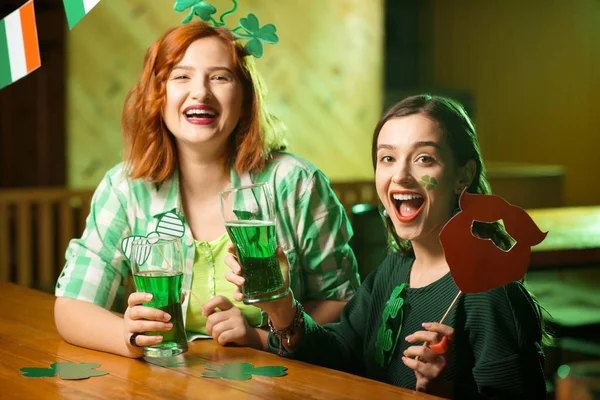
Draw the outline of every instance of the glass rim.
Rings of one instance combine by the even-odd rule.
[[[176,242],[180,241],[180,237],[168,236],[164,237],[160,237],[153,243],[147,240],[149,239],[145,237],[136,239],[131,242],[132,246],[141,247],[148,247],[166,244],[176,243]]]
[[[235,188],[231,188],[220,191],[220,195],[226,194],[227,193],[231,193],[243,190],[252,189],[254,188],[267,186],[268,188],[267,182],[258,182],[260,183],[256,183],[239,187]]]

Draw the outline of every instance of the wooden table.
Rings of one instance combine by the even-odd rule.
[[[0,283],[0,399],[56,399],[123,399],[127,398],[160,399],[336,399],[435,399],[439,398],[356,376],[288,359],[284,359],[272,354],[247,348],[223,347],[210,340],[197,341],[190,344],[189,352],[175,359],[170,366],[154,365],[140,359],[131,359],[72,346],[61,339],[56,330],[53,317],[54,296],[9,283]],[[201,378],[201,373],[206,371],[202,365],[206,363],[224,363],[246,361],[258,366],[271,365],[283,365],[288,367],[288,375],[283,377],[257,377],[244,381]],[[18,368],[29,367],[48,368],[50,364],[58,361],[89,362],[101,364],[98,369],[109,371],[108,375],[81,380],[64,380],[57,377],[45,378],[27,378],[22,376]]]
[[[550,231],[543,242],[532,248],[530,269],[541,268],[573,267],[595,265],[600,266],[600,206],[588,206],[584,207],[569,207],[542,209],[531,209],[527,211],[542,231]]]

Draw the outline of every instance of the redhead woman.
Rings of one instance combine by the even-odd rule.
[[[186,297],[183,308],[188,336],[211,335],[217,342],[266,348],[267,332],[261,310],[232,299],[233,285],[224,279],[227,268],[224,262],[229,241],[219,210],[219,193],[226,189],[265,181],[273,192],[277,218],[277,240],[284,249],[291,265],[291,290],[315,321],[324,323],[338,320],[343,306],[353,295],[359,283],[355,257],[349,245],[352,231],[347,217],[323,173],[308,161],[283,150],[282,127],[265,109],[264,90],[255,69],[253,59],[227,28],[210,26],[200,20],[170,29],[148,48],[140,80],[128,94],[122,116],[125,160],[107,173],[95,192],[85,230],[81,238],[73,239],[67,250],[65,267],[56,285],[55,321],[59,332],[65,340],[76,345],[132,357],[141,357],[142,347],[158,344],[162,336],[143,335],[144,332],[171,330],[170,315],[142,304],[147,301],[144,293],[131,293],[123,318],[110,312],[120,287],[131,280],[130,263],[121,249],[123,239],[132,235],[144,236],[154,229],[160,216],[174,211],[184,223],[183,251],[185,260],[184,287],[194,294]]]

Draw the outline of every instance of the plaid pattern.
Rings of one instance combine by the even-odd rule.
[[[291,266],[290,286],[299,301],[316,300],[350,300],[359,284],[355,257],[349,245],[352,229],[342,206],[332,191],[324,174],[312,164],[290,153],[276,152],[261,173],[238,175],[231,169],[232,187],[267,181],[273,194],[277,213],[277,239],[287,255]],[[108,172],[93,196],[91,208],[82,237],[71,241],[66,252],[66,263],[56,285],[56,295],[91,302],[107,309],[112,308],[118,289],[131,278],[129,263],[121,251],[121,240],[130,235],[146,235],[154,230],[161,215],[173,210],[181,216],[186,228],[182,241],[185,261],[184,288],[191,287],[195,248],[191,232],[184,218],[179,191],[178,174],[158,185],[139,180],[128,180],[122,163]],[[183,314],[185,317],[190,296],[186,296]]]

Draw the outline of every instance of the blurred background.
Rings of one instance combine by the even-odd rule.
[[[243,0],[237,14],[256,13],[262,24],[275,23],[280,40],[276,46],[268,45],[257,65],[267,84],[270,109],[288,125],[290,150],[312,161],[326,173],[351,217],[356,235],[353,242],[363,277],[375,267],[385,252],[385,240],[377,211],[369,149],[373,129],[384,109],[408,95],[425,92],[453,97],[463,103],[475,122],[493,191],[530,212],[543,230],[551,230],[545,245],[534,251],[527,283],[548,311],[556,336],[565,339],[549,352],[550,376],[560,363],[600,358],[600,190],[596,185],[600,178],[600,0],[451,0],[309,0],[299,1]],[[146,47],[170,27],[179,24],[184,15],[172,11],[173,0],[103,0],[69,32],[61,0],[35,0],[42,67],[0,91],[0,278],[51,292],[63,262],[67,241],[82,232],[91,194],[105,172],[122,159],[120,120],[124,96],[140,75]],[[0,19],[24,4],[25,0],[1,0]],[[230,8],[230,0],[213,0],[220,12]]]

